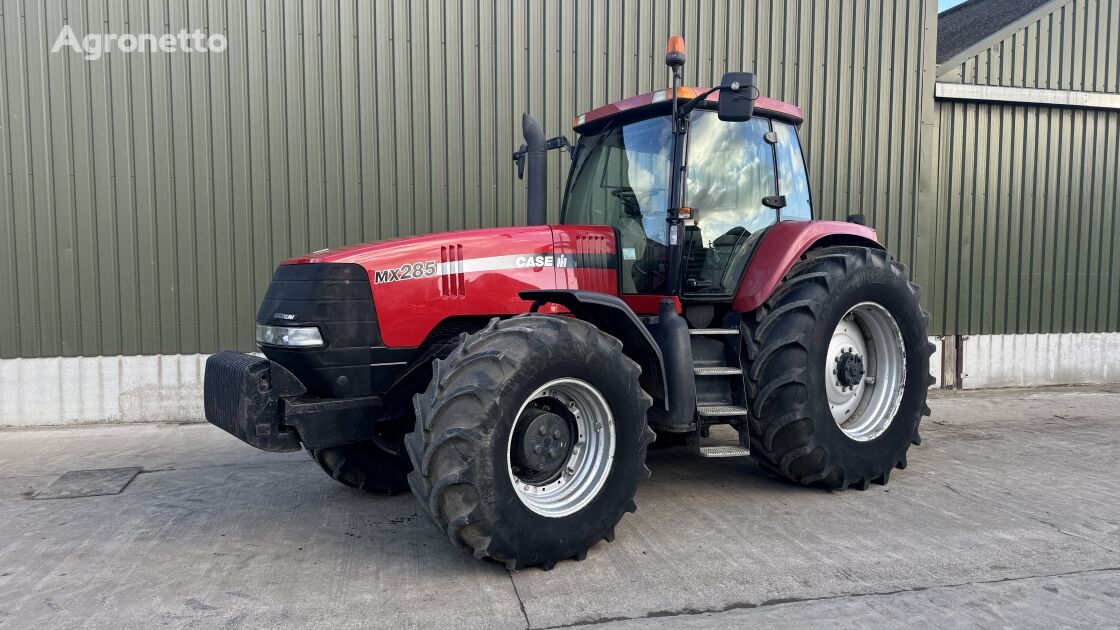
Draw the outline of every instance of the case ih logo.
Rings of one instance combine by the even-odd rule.
[[[515,265],[520,268],[545,267],[567,267],[568,257],[565,255],[556,256],[550,255],[534,255],[532,256],[519,256],[515,261]]]

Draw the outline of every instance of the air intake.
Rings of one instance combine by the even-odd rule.
[[[465,296],[465,283],[463,265],[463,245],[441,246],[440,291],[442,297],[457,298]]]

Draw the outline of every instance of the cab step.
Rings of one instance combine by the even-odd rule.
[[[714,367],[694,367],[694,374],[697,376],[715,376],[736,375],[740,375],[743,373],[741,368],[733,367],[718,366]]]
[[[699,455],[703,457],[719,458],[726,457],[738,457],[750,455],[750,449],[740,446],[699,446],[698,451]]]
[[[731,405],[700,405],[696,407],[698,415],[705,417],[747,416],[749,412],[747,408]]]
[[[740,331],[734,328],[703,328],[701,329],[690,329],[689,331],[690,335],[738,335]]]

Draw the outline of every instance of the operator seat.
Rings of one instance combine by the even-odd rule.
[[[615,226],[619,234],[619,255],[622,259],[624,269],[627,263],[636,264],[644,259],[647,247],[647,237],[640,213],[636,216],[630,212],[625,212]],[[635,280],[632,273],[622,273],[622,293],[627,294],[633,294],[638,292]],[[634,257],[627,256],[631,251]]]

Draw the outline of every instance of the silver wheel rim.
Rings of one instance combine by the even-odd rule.
[[[826,357],[825,371],[826,393],[834,420],[840,429],[851,439],[863,442],[873,440],[889,428],[901,403],[905,386],[906,354],[900,330],[895,320],[883,306],[874,302],[862,302],[851,308],[842,318],[833,332]],[[854,371],[844,369],[857,359],[862,362],[863,374],[858,380],[852,378]]]
[[[534,391],[521,405],[510,433],[506,451],[508,474],[516,494],[523,504],[535,513],[552,518],[559,518],[579,511],[595,498],[604,485],[612,467],[615,448],[615,428],[613,415],[604,397],[595,387],[580,379],[565,378],[551,381]],[[575,440],[557,478],[538,484],[526,482],[517,475],[512,455],[513,441],[526,409],[531,403],[544,400],[560,402],[570,413],[573,418]]]

